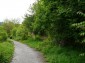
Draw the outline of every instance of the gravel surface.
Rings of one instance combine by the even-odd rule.
[[[11,63],[44,63],[43,59],[43,55],[37,51],[35,51],[35,50],[31,48],[26,45],[16,41],[13,41],[15,46],[15,50],[13,59]]]

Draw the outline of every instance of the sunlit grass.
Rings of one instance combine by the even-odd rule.
[[[85,54],[84,50],[77,50],[71,47],[62,47],[55,45],[54,45],[50,42],[45,42],[37,40],[34,40],[30,38],[29,39],[22,42],[28,45],[33,48],[37,48],[35,49],[40,51],[44,54],[44,58],[45,57],[47,62],[50,63],[85,63]]]
[[[14,50],[14,46],[13,46],[12,42],[8,41],[4,42],[1,42],[0,45],[0,63],[10,63],[13,55]]]

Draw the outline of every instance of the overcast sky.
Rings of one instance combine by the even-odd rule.
[[[30,6],[31,5],[37,0],[0,0],[0,22],[4,20],[5,19],[15,19],[13,18],[18,19],[20,19],[22,21],[23,20],[22,16],[23,18],[25,13],[26,14],[28,9]]]

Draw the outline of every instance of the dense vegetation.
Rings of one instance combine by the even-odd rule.
[[[46,37],[50,37],[48,38],[51,39],[52,42],[57,43],[63,46],[68,45],[72,45],[72,47],[74,43],[84,43],[85,41],[84,39],[85,35],[85,11],[84,13],[85,9],[84,7],[85,5],[85,1],[83,0],[76,0],[78,1],[73,0],[69,1],[71,0],[64,0],[66,1],[60,0],[49,0],[51,1],[45,0],[39,0],[38,2],[33,5],[32,9],[33,13],[32,15],[26,14],[25,19],[23,23],[26,28],[27,29],[28,29],[30,33],[36,36],[37,35]]]
[[[0,43],[2,41],[6,41],[7,39],[7,34],[5,30],[4,30],[2,26],[0,26]]]
[[[14,49],[12,42],[8,41],[3,41],[5,42],[0,42],[0,63],[10,63],[12,59],[13,55]]]
[[[7,34],[2,25],[0,27],[0,63],[10,63],[11,60],[13,55],[14,49],[13,44],[6,38],[8,37]]]
[[[14,26],[15,28],[14,24],[15,25],[13,20],[13,22],[10,20],[5,20],[4,22],[0,24],[0,63],[10,63],[12,59],[14,51],[14,47],[12,42],[8,39],[10,37],[11,39],[11,32],[13,28]]]
[[[85,52],[82,48],[81,50],[73,47],[67,47],[69,48],[65,47],[61,47],[57,45],[55,45],[51,42],[48,42],[48,40],[43,41],[37,40],[31,39],[33,38],[28,38],[28,40],[25,40],[21,42],[25,44],[26,44],[31,47],[36,49],[37,50],[42,52],[44,56],[44,58],[45,58],[47,63],[85,63]]]
[[[4,31],[5,29],[5,32],[0,32],[0,37],[0,41],[6,40],[8,34],[8,37],[18,40],[22,40],[25,43],[39,50],[44,53],[45,56],[48,62],[49,63],[85,63],[85,50],[84,52],[85,46],[85,1],[83,0],[39,0],[31,7],[32,14],[26,14],[24,20],[22,24],[20,24],[16,21],[18,20],[5,20],[5,21],[2,26],[3,26]],[[0,31],[1,31],[2,27],[0,27]],[[3,38],[4,36],[4,40]]]
[[[31,9],[32,13],[33,14],[26,14],[24,19],[23,23],[18,26],[18,28],[14,27],[12,30],[11,34],[12,38],[16,39],[17,40],[23,40],[21,41],[39,50],[44,53],[45,57],[48,62],[49,63],[85,63],[85,50],[84,52],[85,46],[85,1],[83,0],[49,0],[51,1],[47,0],[39,0],[34,4],[33,5]]]

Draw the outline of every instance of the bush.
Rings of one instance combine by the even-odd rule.
[[[15,38],[16,36],[16,34],[17,28],[13,28],[15,29],[12,29],[11,33],[11,37],[9,38]]]
[[[5,32],[0,32],[0,41],[4,41],[7,40],[7,33]]]
[[[13,46],[12,42],[8,41],[4,41],[6,42],[0,43],[0,63],[10,63],[11,59],[12,59],[14,50],[14,46]]]
[[[26,28],[22,25],[20,26],[19,27],[16,32],[16,36],[18,40],[22,39],[20,40],[26,40],[28,37],[28,32]]]

